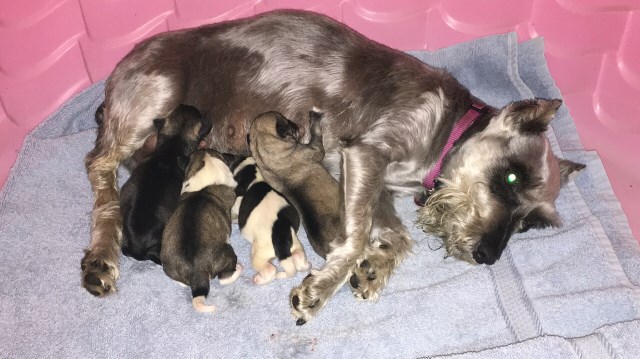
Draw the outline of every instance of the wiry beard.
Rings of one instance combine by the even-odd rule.
[[[477,247],[482,231],[482,222],[478,210],[479,206],[477,193],[473,193],[473,189],[485,186],[471,186],[468,191],[461,191],[453,182],[442,180],[444,186],[430,195],[424,207],[419,209],[416,224],[420,229],[443,239],[447,254],[471,263],[476,263],[472,256],[473,250]]]

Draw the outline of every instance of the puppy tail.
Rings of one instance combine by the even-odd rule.
[[[209,278],[207,273],[200,273],[194,275],[192,282],[192,288],[191,286],[193,301],[192,299],[192,304],[195,310],[199,312],[206,313],[210,313],[215,312],[217,308],[213,305],[206,305],[205,300],[209,293],[210,287]]]

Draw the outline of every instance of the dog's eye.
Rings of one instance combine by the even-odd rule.
[[[506,183],[512,186],[514,186],[520,183],[520,178],[519,174],[515,171],[513,170],[509,170],[505,175],[505,179]]]

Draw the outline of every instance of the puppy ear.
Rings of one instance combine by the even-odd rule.
[[[543,133],[547,130],[548,125],[555,115],[557,111],[562,104],[562,100],[556,99],[549,100],[545,99],[529,99],[527,100],[517,101],[512,103],[507,106],[507,121],[520,133],[533,135]]]
[[[586,167],[586,165],[578,163],[573,162],[569,160],[558,158],[558,162],[560,170],[561,184],[563,185],[572,180],[578,175],[578,173]]]
[[[213,122],[212,120],[207,118],[203,116],[199,118],[199,119],[201,123],[198,135],[198,139],[202,140],[207,136],[209,135],[211,131],[213,126]]]
[[[279,137],[283,139],[290,137],[294,139],[297,139],[298,132],[297,125],[282,116],[278,116],[276,123],[276,131]]]

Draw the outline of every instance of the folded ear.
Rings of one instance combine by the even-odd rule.
[[[578,163],[573,162],[569,160],[558,158],[558,162],[560,170],[561,184],[565,184],[569,181],[574,179],[578,174],[582,170],[586,167],[586,165]]]
[[[546,131],[550,122],[555,115],[558,109],[562,104],[562,100],[556,99],[549,100],[545,99],[527,99],[529,100],[516,101],[508,105],[505,110],[508,111],[506,120],[510,125],[515,127],[514,129],[524,134],[539,134]]]

